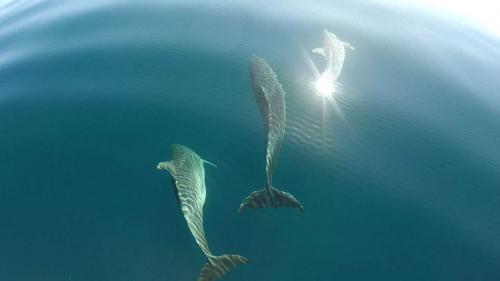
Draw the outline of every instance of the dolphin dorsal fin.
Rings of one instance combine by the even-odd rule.
[[[216,165],[206,160],[203,160],[202,158],[202,162],[205,163],[206,163],[216,168],[218,168]]]
[[[313,51],[311,52],[324,56],[322,57],[326,57],[325,54],[324,49],[322,48],[315,48],[311,50]]]

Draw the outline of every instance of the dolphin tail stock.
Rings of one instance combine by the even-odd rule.
[[[296,208],[302,211],[305,210],[303,206],[291,193],[285,192],[273,187],[266,187],[261,190],[255,191],[245,198],[240,207],[237,213],[240,213],[247,209],[269,208],[270,207],[274,208],[283,207]]]
[[[199,277],[196,281],[212,281],[217,279],[226,274],[236,266],[243,265],[248,263],[248,259],[244,257],[237,255],[233,255],[225,254],[227,255],[215,256],[210,256],[207,262],[201,270]]]

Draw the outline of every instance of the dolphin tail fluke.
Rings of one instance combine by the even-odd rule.
[[[247,209],[268,208],[272,207],[273,208],[283,207],[296,208],[303,211],[304,209],[301,203],[291,194],[280,190],[273,187],[267,187],[261,190],[255,191],[245,198],[238,211],[240,213]]]
[[[248,263],[248,259],[244,257],[237,255],[224,255],[220,256],[216,256],[210,257],[208,262],[202,267],[198,281],[212,281],[217,279],[226,274],[236,266],[243,265]]]

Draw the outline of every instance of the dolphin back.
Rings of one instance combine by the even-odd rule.
[[[203,165],[203,161],[194,151],[187,147],[179,144],[173,144],[171,152],[172,156],[172,160],[167,162],[162,162],[158,165],[158,169],[165,169],[169,171],[174,181],[181,209],[187,224],[195,240],[207,257],[211,255],[205,236],[203,225],[203,208],[206,196],[205,181],[205,173]]]
[[[239,209],[239,213],[248,208],[291,207],[303,210],[303,208],[299,201],[291,194],[277,189],[272,186],[272,176],[277,160],[277,156],[283,140],[285,131],[286,114],[285,99],[285,93],[281,85],[278,80],[277,76],[267,62],[262,58],[253,55],[251,62],[251,72],[252,88],[264,122],[265,131],[266,153],[266,166],[267,184],[265,188],[254,192],[245,198]]]
[[[176,187],[178,191],[183,211],[187,208],[185,215],[191,215],[195,213],[199,213],[203,214],[203,207],[206,199],[205,176],[203,161],[198,154],[186,146],[174,144],[171,151],[172,155],[172,159],[170,162],[173,167],[173,171],[170,171],[175,182]]]
[[[200,158],[201,157],[188,147],[174,143],[172,146],[172,161],[160,162],[156,168],[168,170],[174,180],[178,196],[183,214],[189,228],[195,240],[206,256],[208,261],[203,267],[199,276],[198,281],[212,281],[226,274],[234,267],[248,263],[248,259],[238,255],[230,255],[214,256],[210,251],[205,236],[203,225],[203,206],[206,198],[204,163],[212,164]]]
[[[277,160],[277,156],[283,140],[285,131],[286,114],[285,97],[285,93],[275,73],[270,66],[264,59],[254,55],[251,60],[251,74],[252,86],[254,94],[262,116],[265,130],[266,156],[266,172],[268,185],[271,186],[272,180],[272,176]]]

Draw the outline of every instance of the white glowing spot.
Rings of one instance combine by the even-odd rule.
[[[324,96],[324,97],[331,96],[335,90],[335,87],[334,82],[327,78],[329,77],[321,76],[315,81],[314,85],[319,95]]]
[[[323,39],[320,47],[312,49],[312,52],[321,56],[325,62],[325,69],[320,73],[312,61],[310,63],[314,71],[314,75],[316,79],[312,84],[317,94],[331,101],[334,101],[333,94],[339,90],[336,88],[338,76],[339,77],[343,67],[347,48],[354,49],[351,45],[338,39],[336,35],[325,29],[323,31]]]

